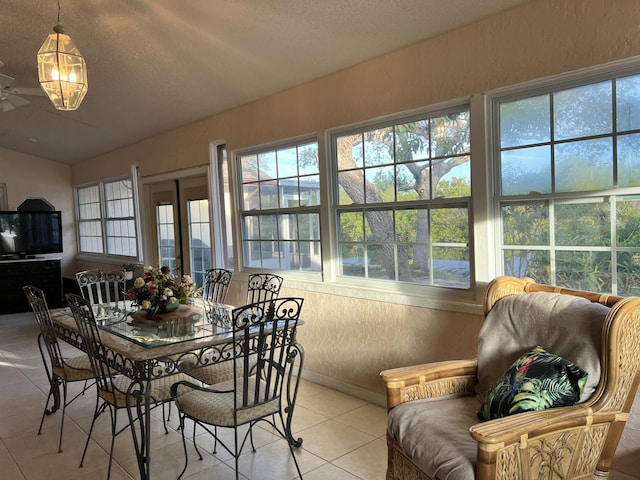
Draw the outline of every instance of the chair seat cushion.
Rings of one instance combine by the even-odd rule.
[[[477,444],[469,434],[469,428],[479,422],[476,413],[480,407],[480,401],[474,396],[465,396],[461,397],[419,400],[403,403],[393,408],[388,415],[388,433],[401,448],[404,453],[417,466],[432,479],[445,480],[467,480],[474,479],[477,453]]]
[[[208,424],[232,428],[235,424],[239,425],[277,413],[280,409],[280,401],[279,396],[267,402],[254,405],[250,404],[244,408],[240,408],[242,393],[241,389],[237,389],[238,408],[235,412],[236,416],[234,421],[234,379],[211,386],[211,390],[217,390],[217,392],[192,389],[182,385],[178,388],[176,404],[181,411],[189,417]],[[255,383],[250,381],[248,389],[248,397],[251,403],[255,393]]]

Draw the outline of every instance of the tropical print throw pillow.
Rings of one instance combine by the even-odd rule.
[[[498,380],[486,395],[478,416],[482,420],[488,420],[523,412],[541,410],[554,407],[575,405],[579,400],[586,384],[588,374],[578,366],[563,358],[548,352],[541,346],[537,346],[516,360]]]

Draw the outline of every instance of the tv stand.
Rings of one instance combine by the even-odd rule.
[[[2,288],[0,288],[0,314],[26,312],[31,310],[22,289],[23,285],[33,285],[43,290],[49,307],[57,308],[62,306],[62,289],[61,258],[52,258],[36,257],[30,258],[24,258],[3,259],[0,263],[0,278],[2,278]]]

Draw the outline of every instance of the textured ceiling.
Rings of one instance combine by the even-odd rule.
[[[85,58],[88,70],[89,90],[82,104],[76,112],[57,112],[45,96],[23,96],[31,103],[0,114],[0,147],[71,164],[98,155],[339,70],[423,39],[435,36],[524,2],[517,0],[60,0],[61,22]],[[57,21],[58,7],[56,0],[0,0],[0,60],[5,64],[0,73],[15,78],[12,87],[37,88],[36,52]]]

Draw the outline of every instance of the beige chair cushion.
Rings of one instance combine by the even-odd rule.
[[[539,345],[554,354],[573,362],[589,374],[580,402],[590,399],[600,380],[600,359],[602,328],[604,319],[610,309],[600,304],[591,302],[585,298],[546,292],[537,292],[506,297],[500,300],[488,314],[480,331],[478,353],[478,382],[476,386],[476,392],[482,399],[486,393],[513,362],[532,347]]]
[[[228,427],[234,427],[234,407],[233,392],[223,393],[215,393],[191,389],[186,386],[180,386],[177,392],[179,408],[188,416],[199,420],[207,424]],[[237,411],[237,424],[241,425],[255,419],[277,413],[280,409],[280,402],[278,397],[269,402],[255,406],[251,406]],[[232,390],[235,381],[231,380],[210,387],[219,391]],[[255,383],[251,383],[247,397],[253,398],[255,392],[254,387]],[[242,392],[237,391],[239,405]]]
[[[477,444],[469,434],[469,428],[479,422],[476,414],[481,404],[475,396],[469,395],[464,397],[420,400],[403,403],[393,408],[388,415],[388,432],[409,459],[432,479],[445,480],[474,480],[477,451]]]

